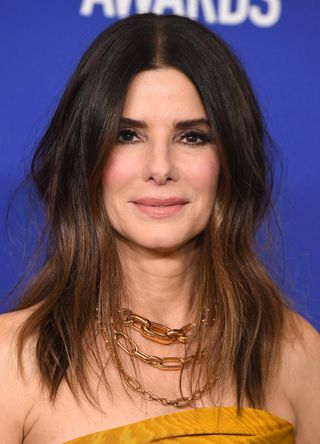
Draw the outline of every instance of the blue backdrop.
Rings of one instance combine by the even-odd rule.
[[[30,244],[21,244],[25,222],[28,218],[28,204],[20,197],[11,217],[11,235],[7,233],[5,226],[5,212],[9,197],[23,175],[36,143],[49,120],[67,80],[84,50],[100,31],[120,18],[132,13],[154,12],[163,14],[174,13],[188,16],[206,24],[227,40],[239,55],[249,74],[263,109],[271,133],[278,145],[284,162],[284,176],[278,206],[283,231],[285,268],[284,289],[294,301],[297,310],[319,329],[320,323],[320,236],[319,232],[320,204],[320,174],[319,132],[320,76],[319,45],[320,35],[320,3],[316,0],[199,0],[57,0],[50,2],[39,0],[24,1],[0,0],[0,52],[1,56],[0,85],[1,108],[0,133],[0,297],[4,296],[15,282],[30,252]],[[6,306],[3,301],[0,309],[5,310]]]

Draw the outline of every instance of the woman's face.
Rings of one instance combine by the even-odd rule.
[[[105,207],[113,228],[121,235],[121,240],[134,245],[163,252],[169,252],[187,244],[203,231],[209,219],[215,199],[219,172],[219,161],[216,147],[208,124],[205,110],[198,93],[192,82],[181,71],[171,68],[140,72],[132,81],[129,87],[123,111],[123,117],[118,136],[118,141],[114,146],[103,175],[103,187]]]

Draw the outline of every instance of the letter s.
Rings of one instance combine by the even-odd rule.
[[[261,13],[261,7],[255,5],[251,5],[249,12],[249,16],[252,22],[256,25],[260,27],[269,27],[274,25],[279,20],[281,13],[281,0],[261,0],[267,4],[268,8],[267,13]]]

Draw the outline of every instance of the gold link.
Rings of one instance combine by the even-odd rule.
[[[169,338],[167,335],[167,327],[162,326],[159,324],[152,323],[151,327],[144,326],[141,328],[141,332],[144,337],[153,341],[156,342],[163,344],[168,345],[176,341],[176,339],[174,338]]]
[[[160,358],[156,356],[149,356],[148,361],[147,359],[148,364],[154,367],[159,367],[159,365],[161,362],[161,358]]]
[[[135,342],[131,339],[124,333],[119,331],[115,331],[114,334],[114,338],[119,347],[131,356],[134,356],[135,354],[138,350],[138,348]],[[132,350],[129,350],[119,341],[118,336],[122,337],[128,340],[132,347]]]
[[[168,337],[177,339],[180,335],[181,337],[182,330],[176,329],[171,329],[166,332],[166,334]]]
[[[184,343],[194,338],[196,336],[193,334],[187,334],[188,332],[193,330],[195,326],[195,324],[188,324],[187,326],[183,327],[180,329],[172,329],[167,332],[168,337],[174,337],[178,341]]]
[[[166,406],[170,405],[169,402],[171,401],[169,401],[165,398],[159,398],[159,402],[163,405]]]
[[[174,406],[176,401],[177,400],[171,400],[164,398],[159,398],[158,400],[162,405],[167,406]]]
[[[154,356],[147,355],[146,353],[142,352],[138,349],[135,353],[134,355],[140,359],[146,362],[151,365],[157,365],[157,363],[161,361],[161,358]]]
[[[167,370],[176,370],[181,369],[183,364],[183,360],[182,358],[170,357],[164,357],[166,358],[162,358],[158,365],[159,368]]]
[[[152,327],[151,326],[151,321],[148,320],[140,316],[133,314],[131,314],[130,319],[134,321],[134,323],[146,326],[148,328]]]
[[[140,384],[134,378],[129,375],[127,375],[126,374],[125,379],[130,388],[134,390],[135,391],[140,391]]]
[[[181,397],[176,399],[174,405],[178,408],[183,408],[189,406],[193,399],[193,395],[192,397]]]
[[[150,391],[144,390],[141,393],[141,394],[143,397],[145,399],[149,401],[155,400],[155,397]]]

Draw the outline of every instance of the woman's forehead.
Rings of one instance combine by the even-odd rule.
[[[170,120],[183,121],[194,119],[205,119],[207,118],[205,109],[196,87],[188,77],[178,70],[171,68],[144,71],[135,76],[130,83],[128,88],[123,110],[123,116],[146,122],[148,118],[162,117]],[[140,127],[142,126],[140,121]]]

